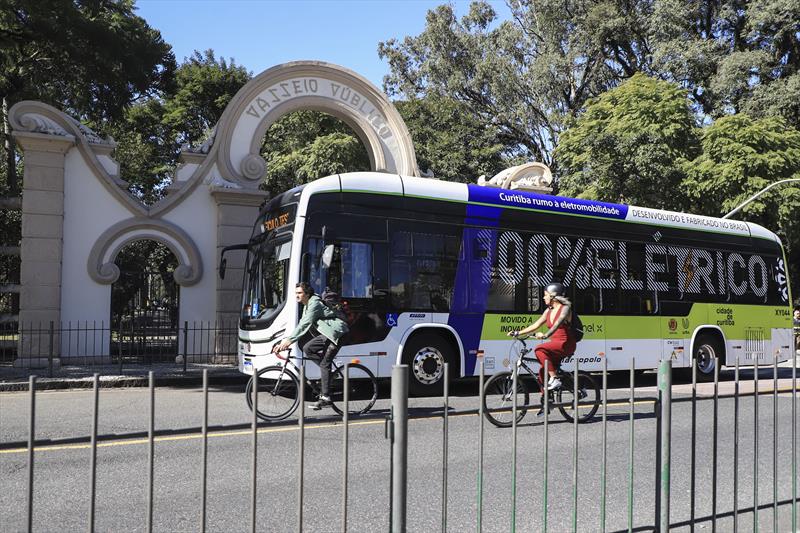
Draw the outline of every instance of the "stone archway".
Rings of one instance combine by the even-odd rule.
[[[282,116],[299,109],[309,109],[325,112],[340,119],[353,129],[366,148],[373,170],[406,175],[419,175],[412,141],[402,118],[389,100],[364,78],[342,67],[321,62],[304,61],[284,64],[269,69],[255,78],[239,91],[223,114],[218,132],[220,170],[225,178],[248,188],[255,188],[263,177],[265,165],[259,154],[260,143],[268,127]]]

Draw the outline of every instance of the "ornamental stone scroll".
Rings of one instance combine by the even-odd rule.
[[[177,226],[164,220],[136,218],[132,218],[117,223],[101,234],[93,246],[89,255],[87,265],[90,277],[99,284],[112,284],[119,278],[120,272],[115,262],[118,252],[127,245],[138,240],[155,240],[168,247],[178,260],[178,266],[172,275],[180,286],[191,286],[201,280],[203,269],[201,255],[196,245],[189,235]]]

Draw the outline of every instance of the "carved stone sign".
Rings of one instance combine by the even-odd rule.
[[[321,78],[294,78],[276,84],[266,89],[252,101],[246,110],[246,114],[260,120],[272,107],[294,98],[311,95],[324,97],[340,101],[361,115],[374,129],[378,136],[385,140],[393,137],[393,132],[387,124],[387,119],[367,98],[352,87]]]
[[[373,169],[408,175],[419,175],[410,136],[400,116],[388,99],[366,80],[342,67],[319,62],[289,63],[267,70],[242,89],[232,101],[221,121],[222,141],[222,171],[225,178],[252,189],[263,176],[266,167],[259,153],[263,136],[267,128],[283,115],[299,109],[313,109],[334,115],[349,125],[365,145]]]

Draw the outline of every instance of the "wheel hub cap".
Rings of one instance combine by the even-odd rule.
[[[714,367],[714,360],[715,354],[713,348],[707,345],[702,345],[698,351],[697,364],[698,370],[704,373],[709,373],[713,371]]]
[[[430,347],[423,347],[415,355],[412,362],[413,373],[416,380],[422,384],[429,385],[436,383],[441,379],[443,374],[445,361],[443,355],[436,348]]]

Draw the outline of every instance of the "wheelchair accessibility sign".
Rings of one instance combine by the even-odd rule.
[[[398,314],[396,313],[387,313],[386,320],[386,325],[389,327],[396,327],[398,324]]]

